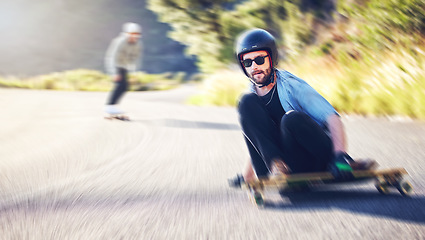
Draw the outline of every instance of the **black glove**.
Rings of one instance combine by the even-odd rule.
[[[228,179],[229,186],[235,188],[241,188],[242,184],[245,182],[244,178],[241,174],[237,174],[236,177],[232,178],[233,179]]]
[[[335,179],[340,180],[350,180],[354,178],[353,174],[352,173],[353,169],[350,165],[351,162],[355,161],[346,153],[341,152],[336,155],[332,161],[328,166],[328,169],[335,178]]]

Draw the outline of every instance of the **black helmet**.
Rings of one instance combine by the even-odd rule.
[[[236,45],[236,53],[237,59],[242,69],[247,76],[248,75],[242,63],[242,58],[243,54],[250,52],[264,50],[268,52],[271,57],[271,66],[272,70],[277,65],[278,61],[278,53],[274,37],[268,32],[262,29],[257,28],[243,32],[238,38]]]

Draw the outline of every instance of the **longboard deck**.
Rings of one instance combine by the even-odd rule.
[[[375,186],[380,193],[385,194],[389,194],[389,187],[396,188],[402,195],[406,196],[410,194],[413,189],[410,183],[403,180],[403,176],[409,173],[403,168],[393,168],[395,169],[374,170],[352,171],[353,179],[345,180],[336,179],[330,172],[306,173],[302,173],[296,174],[275,176],[242,183],[242,187],[246,188],[250,191],[253,202],[260,206],[264,204],[263,190],[275,188],[281,191],[298,189],[306,187],[311,188],[319,187],[328,184],[334,184],[351,183],[370,180],[375,181]]]
[[[326,184],[327,183],[340,183],[355,182],[355,181],[371,179],[380,177],[398,175],[403,175],[408,173],[404,168],[395,168],[395,169],[356,171],[352,172],[354,178],[350,180],[341,180],[335,179],[333,175],[329,172],[306,173],[302,173],[287,175],[277,176],[273,176],[269,178],[265,178],[247,182],[245,184],[253,186],[261,185],[266,187],[275,186],[277,187],[283,184],[293,183],[300,182],[298,183],[307,182],[314,182]]]
[[[130,118],[128,116],[121,114],[117,115],[109,115],[104,117],[105,119],[112,120],[130,121]]]

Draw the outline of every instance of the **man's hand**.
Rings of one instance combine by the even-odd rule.
[[[114,82],[118,82],[122,80],[121,76],[118,74],[116,75],[114,75],[113,80]]]

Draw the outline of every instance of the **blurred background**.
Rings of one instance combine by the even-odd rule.
[[[425,232],[425,140],[425,0],[113,0],[0,0],[0,189],[0,239],[297,239],[422,239]],[[340,112],[346,128],[350,154],[354,159],[367,157],[378,160],[381,169],[399,167],[406,169],[415,192],[411,198],[404,198],[396,191],[382,197],[371,183],[338,187],[282,197],[277,191],[270,191],[271,205],[262,211],[251,205],[246,193],[229,188],[227,179],[244,170],[249,156],[235,106],[241,93],[247,89],[249,82],[235,61],[234,50],[235,39],[243,31],[254,27],[266,29],[276,37],[281,58],[278,68],[287,70],[307,81],[334,105]],[[136,22],[143,26],[142,66],[131,77],[131,92],[127,93],[121,104],[132,121],[111,121],[103,119],[103,107],[113,83],[104,70],[104,55],[109,44],[119,33],[124,22]]]
[[[349,0],[345,1],[329,0],[218,0],[214,1],[196,0],[99,0],[84,1],[46,0],[40,1],[18,0],[3,0],[0,4],[0,53],[0,86],[40,89],[106,91],[110,89],[110,80],[103,72],[103,59],[108,44],[120,32],[122,24],[129,21],[141,23],[143,30],[143,62],[139,72],[133,76],[132,90],[169,89],[188,81],[196,81],[201,85],[199,94],[189,97],[188,103],[200,105],[235,105],[241,92],[246,89],[247,81],[236,65],[233,50],[236,37],[244,30],[255,27],[264,28],[275,36],[279,45],[281,59],[279,68],[285,69],[306,80],[323,95],[341,112],[365,115],[395,115],[425,119],[425,3],[421,0]]]
[[[2,53],[0,60],[0,74],[5,75],[28,76],[82,68],[102,71],[105,52],[111,40],[120,33],[123,23],[128,22],[136,22],[142,25],[144,33],[143,43],[147,46],[144,50],[145,60],[149,61],[149,69],[142,68],[150,73],[157,73],[181,71],[192,72],[196,71],[193,58],[183,55],[184,45],[170,39],[165,35],[172,29],[166,24],[160,23],[154,13],[146,8],[146,1],[134,0],[115,1],[111,0],[70,1],[62,0],[44,0],[40,1],[20,0],[3,0],[0,4],[0,29],[3,34],[0,40],[0,49]]]

